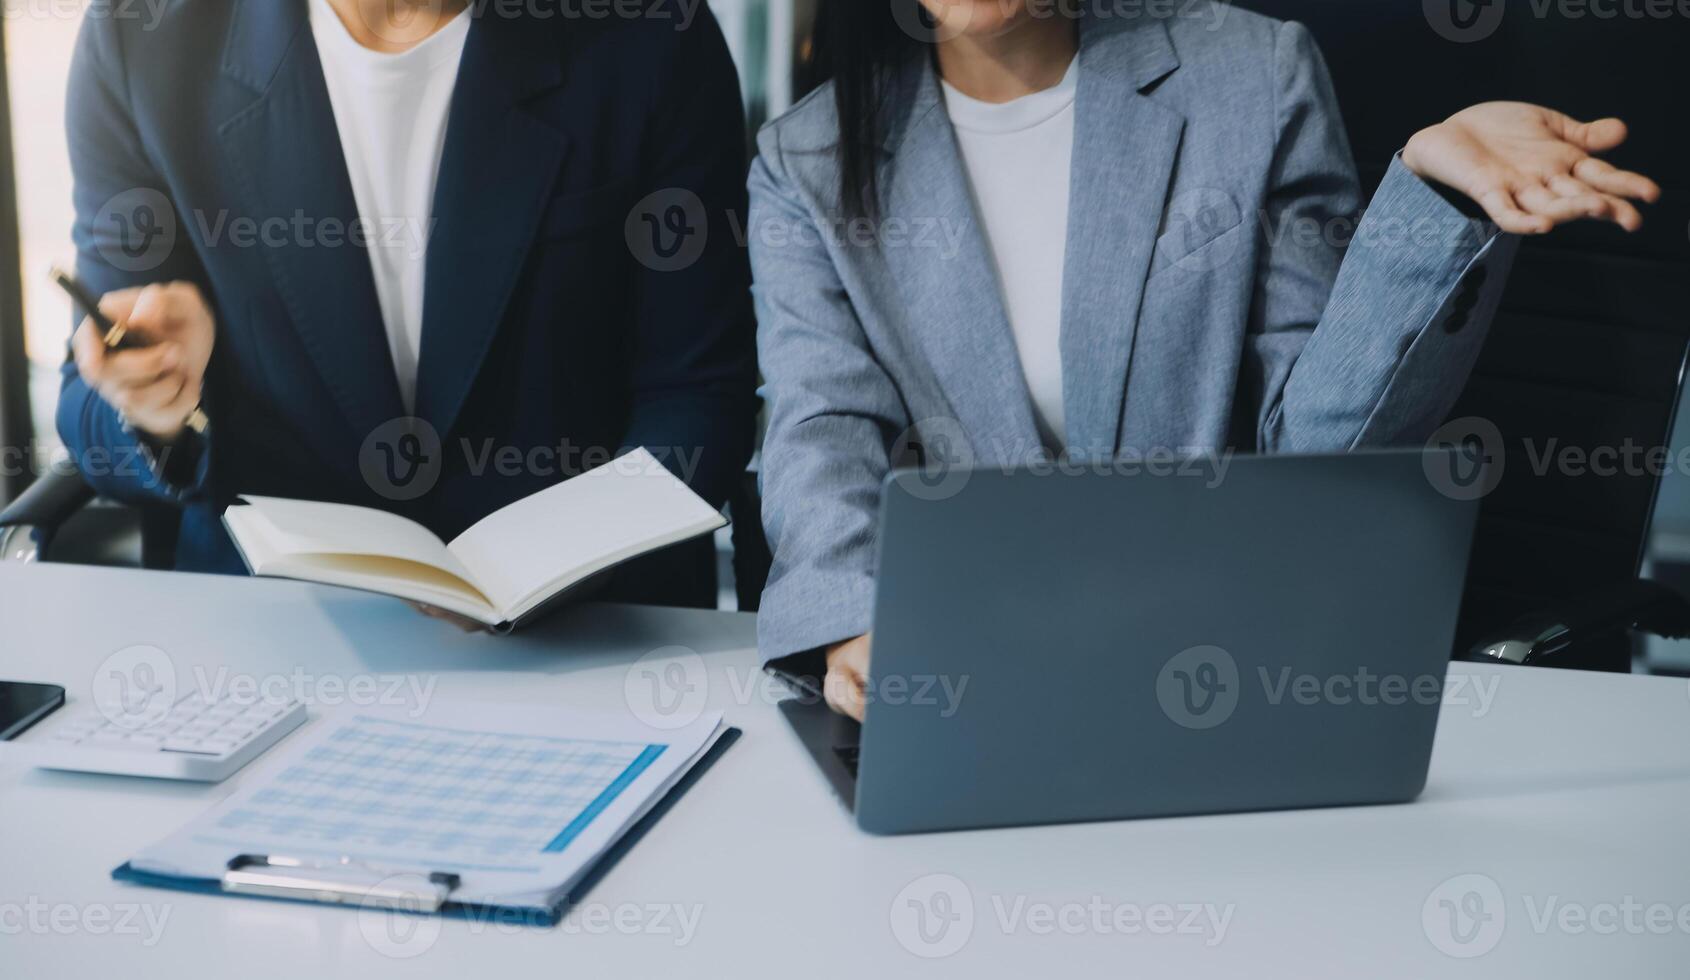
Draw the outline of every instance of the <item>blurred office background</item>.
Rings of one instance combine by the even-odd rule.
[[[1689,34],[1685,20],[1628,25],[1558,18],[1554,8],[1528,19],[1516,16],[1487,44],[1441,44],[1436,61],[1394,65],[1437,40],[1428,29],[1431,7],[1413,0],[1242,0],[1239,5],[1311,21],[1334,69],[1352,136],[1359,149],[1409,131],[1404,120],[1433,123],[1447,107],[1482,98],[1513,97],[1556,101],[1581,73],[1635,81],[1625,97],[1651,109],[1683,101],[1685,88],[1658,76],[1683,58],[1656,58],[1632,48],[1636,38],[1664,46]],[[75,0],[0,0],[7,95],[0,133],[0,445],[11,450],[0,487],[0,504],[20,493],[58,445],[52,424],[58,371],[71,321],[68,302],[44,280],[49,264],[70,261],[70,182],[63,129],[64,89],[81,14]],[[800,96],[815,0],[710,0],[739,66],[750,128],[777,115]],[[1667,579],[1690,581],[1690,476],[1679,462],[1690,459],[1690,411],[1680,402],[1671,442],[1675,464],[1662,481],[1649,536],[1653,570]],[[1688,231],[1681,206],[1658,209],[1650,238],[1662,243],[1647,260],[1665,257],[1683,274]],[[1677,165],[1672,173],[1654,173],[1678,199],[1686,195],[1682,123],[1639,135]],[[1690,645],[1653,642],[1649,651],[1660,666],[1690,671]],[[1657,310],[1651,318],[1690,333],[1690,309]],[[1610,240],[1574,234],[1551,244],[1591,245],[1601,255]],[[1365,179],[1383,164],[1384,157],[1361,161]],[[1564,108],[1595,113],[1576,98]],[[15,465],[22,447],[30,465]]]

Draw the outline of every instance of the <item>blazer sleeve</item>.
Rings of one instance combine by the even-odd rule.
[[[666,61],[668,74],[650,125],[651,162],[638,193],[660,223],[678,203],[688,223],[684,233],[701,236],[702,247],[696,256],[683,250],[675,263],[648,260],[635,265],[632,406],[623,448],[645,446],[713,506],[721,507],[738,485],[752,454],[757,414],[755,325],[750,296],[750,265],[738,238],[746,210],[745,124],[736,72],[719,27],[706,6],[688,29],[674,32],[677,51]]]
[[[1359,185],[1332,84],[1320,53],[1305,27],[1283,24],[1276,42],[1278,138],[1262,224],[1267,240],[1261,253],[1241,379],[1242,404],[1256,409],[1257,448],[1264,451],[1325,452],[1422,441],[1437,428],[1467,382],[1502,294],[1518,242],[1422,179],[1395,159],[1358,224]]]
[[[185,281],[196,283],[210,297],[205,276],[165,184],[152,165],[132,112],[124,69],[121,18],[90,16],[83,21],[74,56],[67,96],[67,137],[72,171],[77,275],[95,295],[158,282]],[[172,447],[157,450],[123,421],[117,412],[83,381],[68,355],[61,371],[61,391],[56,416],[59,433],[83,478],[101,495],[134,502],[178,502],[204,493],[210,461],[210,441],[190,431]],[[147,213],[151,229],[140,252],[125,251],[143,242],[125,233],[124,219],[132,220]]]
[[[761,154],[751,168],[749,246],[754,272],[760,355],[770,416],[763,451],[763,518],[774,559],[758,619],[759,647],[766,662],[867,633],[871,625],[876,526],[881,484],[890,467],[891,444],[910,423],[895,385],[873,353],[817,225],[785,171],[775,130],[765,130]]]

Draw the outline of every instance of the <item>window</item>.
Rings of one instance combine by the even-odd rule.
[[[50,265],[73,261],[71,181],[63,121],[66,83],[81,16],[79,5],[41,0],[4,0],[4,36],[14,138],[14,162],[18,201],[26,349],[28,353],[31,400],[40,449],[58,443],[52,422],[58,387],[58,367],[62,361],[72,321],[69,302],[45,279]]]

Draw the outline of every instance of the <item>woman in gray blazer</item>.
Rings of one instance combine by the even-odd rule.
[[[750,239],[770,423],[763,457],[764,517],[775,558],[758,625],[764,658],[810,657],[813,672],[825,662],[829,703],[860,718],[868,667],[876,518],[881,477],[905,457],[1010,467],[1061,453],[1078,460],[1167,452],[1330,451],[1423,440],[1440,422],[1469,374],[1501,292],[1517,238],[1584,217],[1640,226],[1635,200],[1654,201],[1659,189],[1596,158],[1626,138],[1619,120],[1584,123],[1521,103],[1481,104],[1416,134],[1404,145],[1359,223],[1360,189],[1328,75],[1307,30],[1205,0],[1169,5],[1170,16],[1148,15],[1154,4],[1036,0],[822,0],[818,56],[833,80],[762,131],[752,173]]]

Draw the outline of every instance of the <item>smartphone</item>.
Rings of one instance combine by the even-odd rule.
[[[0,681],[0,741],[10,740],[23,732],[61,706],[65,700],[65,688],[56,685]]]

